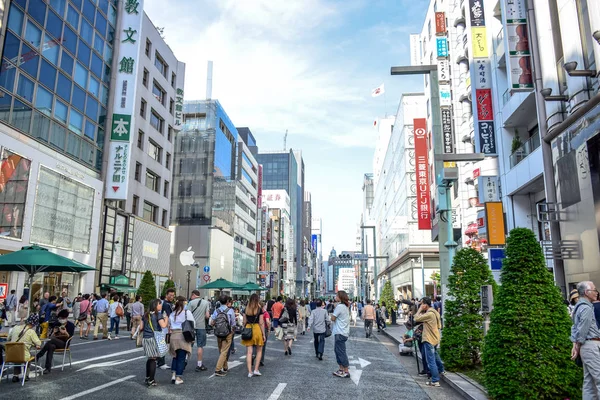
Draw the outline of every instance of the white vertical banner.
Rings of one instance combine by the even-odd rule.
[[[120,19],[120,29],[116,32],[115,47],[119,50],[115,52],[118,64],[115,81],[115,87],[110,133],[110,141],[106,182],[105,198],[115,200],[126,200],[128,195],[129,168],[131,163],[131,144],[134,134],[136,87],[138,64],[138,59],[142,38],[143,0],[125,0],[118,3]]]

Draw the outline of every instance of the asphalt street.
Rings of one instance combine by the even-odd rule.
[[[278,341],[271,335],[267,346],[265,364],[261,369],[262,376],[248,378],[245,360],[246,348],[240,345],[240,338],[236,337],[236,353],[230,357],[228,375],[224,377],[213,376],[214,368],[218,357],[216,338],[210,334],[204,354],[204,362],[209,371],[195,372],[196,359],[195,348],[183,377],[184,385],[174,385],[170,384],[171,370],[157,370],[156,379],[159,386],[148,388],[144,385],[146,359],[141,348],[136,348],[133,341],[126,337],[115,340],[84,341],[76,338],[72,346],[73,365],[61,371],[62,357],[55,356],[55,367],[50,375],[38,376],[37,381],[33,378],[22,387],[5,379],[0,384],[0,397],[13,400],[24,399],[53,399],[70,400],[79,398],[92,399],[169,399],[173,398],[200,399],[221,399],[225,398],[283,400],[310,399],[320,400],[345,399],[456,399],[460,398],[450,387],[425,388],[424,382],[411,376],[394,352],[395,346],[390,346],[389,340],[384,337],[365,339],[363,327],[351,328],[351,336],[347,343],[347,350],[351,365],[351,379],[343,379],[331,375],[337,368],[333,347],[333,337],[327,339],[323,362],[315,357],[311,334],[298,335],[298,339],[293,345],[293,356],[285,356],[282,342]],[[170,355],[166,359],[170,366]]]

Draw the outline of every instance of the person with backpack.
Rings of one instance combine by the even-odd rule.
[[[295,302],[292,298],[288,298],[279,319],[279,322],[283,331],[283,336],[285,355],[292,355],[292,344],[294,340],[296,333],[296,327],[299,321],[299,317]]]
[[[120,318],[124,316],[124,309],[122,304],[119,300],[119,296],[115,294],[112,298],[113,302],[109,306],[108,312],[110,319],[110,328],[108,334],[108,340],[113,340],[112,334],[114,328],[115,330],[115,334],[114,339],[119,339],[118,335],[119,331]]]
[[[220,295],[219,300],[220,306],[214,311],[211,317],[211,324],[214,328],[214,333],[217,338],[218,349],[220,354],[215,369],[215,375],[221,377],[226,376],[228,369],[228,364],[227,364],[230,346],[233,339],[233,328],[235,325],[235,316],[233,311],[231,308],[231,299],[226,295]]]
[[[329,313],[324,309],[322,300],[317,299],[315,304],[316,308],[311,313],[308,319],[308,331],[313,330],[315,354],[318,359],[322,361],[323,360],[322,355],[323,357],[327,327],[330,323]]]
[[[190,311],[185,309],[187,301],[184,296],[178,296],[173,311],[169,317],[170,333],[169,351],[172,357],[172,362],[171,367],[172,375],[171,382],[174,384],[183,384],[182,376],[184,371],[187,357],[191,353],[193,341],[186,340],[183,330],[186,321],[190,321],[193,325],[195,322],[193,315]],[[192,330],[195,332],[195,328]]]

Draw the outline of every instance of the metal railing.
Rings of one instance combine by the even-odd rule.
[[[513,168],[539,147],[541,143],[539,134],[535,134],[517,149],[510,157],[510,167]]]

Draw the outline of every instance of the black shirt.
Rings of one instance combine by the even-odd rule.
[[[151,314],[151,325],[149,322],[145,314],[143,318],[143,326],[144,324],[143,337],[144,339],[149,338],[153,338],[154,336],[154,331],[158,331],[162,330],[161,325],[160,327],[159,321],[163,319],[162,316],[158,318],[156,314]]]
[[[162,311],[166,313],[169,317],[173,310],[172,308],[172,304],[169,302],[165,300],[162,304]]]

